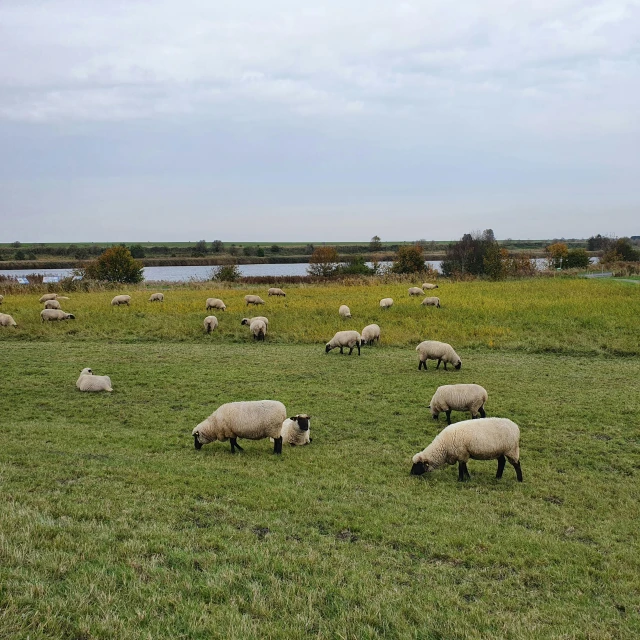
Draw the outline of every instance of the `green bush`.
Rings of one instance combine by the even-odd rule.
[[[210,279],[214,281],[223,282],[234,282],[243,276],[239,268],[236,264],[231,264],[229,265],[221,265],[213,268],[211,272]]]
[[[84,277],[94,280],[111,282],[132,283],[137,283],[143,281],[143,272],[144,268],[142,264],[133,258],[129,250],[123,246],[115,246],[106,250],[95,260],[85,267],[84,271]]]

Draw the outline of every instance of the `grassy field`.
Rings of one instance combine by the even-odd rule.
[[[0,639],[275,638],[436,638],[636,638],[640,633],[640,550],[638,545],[640,449],[638,329],[640,290],[614,281],[538,280],[517,282],[441,284],[442,309],[424,308],[406,297],[406,287],[291,287],[285,300],[270,300],[256,312],[270,317],[268,342],[254,345],[240,322],[244,289],[208,290],[168,289],[164,306],[147,304],[148,291],[133,289],[133,307],[110,309],[112,293],[74,294],[64,306],[78,315],[75,323],[39,324],[37,296],[7,296],[1,309],[18,319],[21,328],[0,330],[0,483]],[[432,422],[426,406],[438,385],[457,382],[478,382],[488,389],[487,415],[509,416],[521,426],[522,485],[510,466],[498,482],[494,462],[470,462],[471,483],[458,483],[454,466],[419,479],[409,476],[412,455],[426,446],[443,425]],[[310,412],[313,444],[272,456],[269,441],[243,442],[244,452],[231,456],[227,442],[194,450],[190,430],[222,402],[262,398],[278,398],[293,413]],[[325,355],[322,343],[338,328],[363,326],[377,320],[384,331],[381,346],[363,348],[362,356]],[[431,337],[451,340],[464,362],[461,371],[418,371],[414,344]],[[84,365],[112,376],[114,394],[80,394],[73,384]],[[203,335],[204,298],[218,293],[228,305],[217,334]],[[337,304],[349,303],[355,318],[339,323]],[[390,294],[397,304],[384,315],[377,301]]]

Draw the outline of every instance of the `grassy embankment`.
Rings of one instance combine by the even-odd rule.
[[[252,344],[240,320],[245,289],[198,291],[169,288],[164,306],[147,304],[148,291],[134,290],[134,307],[110,309],[111,293],[75,294],[64,306],[77,313],[77,322],[40,326],[35,296],[8,296],[2,308],[20,321],[20,329],[0,331],[2,415],[0,466],[4,507],[0,512],[0,637],[12,638],[636,638],[640,632],[640,566],[637,531],[640,439],[637,320],[640,303],[637,288],[610,281],[537,280],[520,282],[443,284],[438,291],[445,307],[424,309],[406,297],[406,287],[291,287],[286,300],[270,300],[255,312],[271,318],[267,344]],[[502,481],[494,480],[495,462],[470,462],[471,483],[458,484],[454,467],[421,479],[408,476],[411,455],[425,446],[439,430],[427,413],[428,399],[439,384],[477,381],[489,390],[488,414],[509,416],[521,425],[524,484],[518,484],[509,466]],[[222,402],[263,397],[281,398],[290,412],[312,413],[312,445],[271,456],[269,442],[245,442],[245,451],[233,457],[221,442],[193,451],[190,429]],[[383,343],[356,356],[325,355],[321,343],[337,328],[361,326],[377,320],[383,329]],[[463,370],[418,372],[414,344],[427,336],[450,340],[463,358]],[[114,394],[86,396],[73,387],[83,365],[112,376]],[[202,335],[203,298],[218,293],[229,306],[217,335]],[[355,319],[339,322],[337,304],[349,303]],[[389,294],[397,305],[384,314],[376,303]]]

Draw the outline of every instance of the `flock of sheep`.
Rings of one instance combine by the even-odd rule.
[[[489,396],[484,388],[475,384],[441,385],[434,394],[429,407],[434,421],[444,412],[448,424],[425,449],[412,457],[411,475],[420,475],[457,462],[459,482],[470,477],[466,466],[469,459],[485,460],[498,459],[497,477],[501,479],[507,459],[514,468],[519,482],[523,481],[519,458],[519,427],[507,418],[486,418],[484,406]],[[254,440],[269,438],[274,442],[274,453],[281,454],[283,442],[295,446],[310,444],[310,415],[300,413],[288,419],[285,407],[281,402],[269,400],[226,403],[192,430],[196,450],[209,442],[230,440],[231,452],[244,449],[237,443],[237,438]],[[452,346],[446,343],[428,340],[415,347],[419,357],[418,369],[427,369],[427,360],[437,361],[437,370],[443,362],[445,371],[449,363],[458,371],[463,363]],[[349,356],[356,347],[359,355],[362,344],[372,344],[380,339],[381,328],[375,323],[364,328],[361,334],[354,330],[338,331],[325,346],[326,354],[336,348],[349,348]],[[40,312],[42,322],[75,319],[75,315],[64,312],[60,307],[60,300],[69,299],[50,292],[39,299],[45,308]],[[78,390],[88,392],[114,391],[109,377],[94,375],[91,369],[84,368],[76,383]],[[248,326],[255,340],[265,340],[269,321],[265,316],[242,319],[241,324]],[[472,419],[452,424],[450,415],[454,411],[470,411]],[[219,298],[209,298],[206,302],[206,310],[226,310],[226,305]],[[409,296],[423,295],[425,290],[439,288],[435,284],[425,283],[421,287],[410,287]],[[218,327],[218,318],[212,315],[204,319],[205,332],[209,333]],[[111,301],[112,306],[129,305],[132,297],[118,294]],[[246,295],[245,306],[266,304],[259,295]],[[18,326],[10,315],[0,313],[0,326]],[[440,298],[428,297],[421,301],[423,305],[440,307]],[[345,304],[339,307],[339,316],[351,319],[351,312]],[[385,298],[380,301],[380,308],[387,309],[393,305],[393,299]],[[268,296],[287,296],[282,289],[270,288]],[[163,293],[153,293],[149,302],[164,302]],[[0,306],[4,299],[0,294]]]

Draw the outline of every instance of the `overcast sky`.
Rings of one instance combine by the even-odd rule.
[[[535,2],[490,0],[386,2],[324,0],[320,2],[238,0],[223,7],[211,1],[0,0],[0,242],[222,240],[226,241],[365,240],[376,234],[384,239],[453,239],[465,232],[492,227],[498,238],[583,237],[597,233],[640,235],[640,1],[539,0]]]

